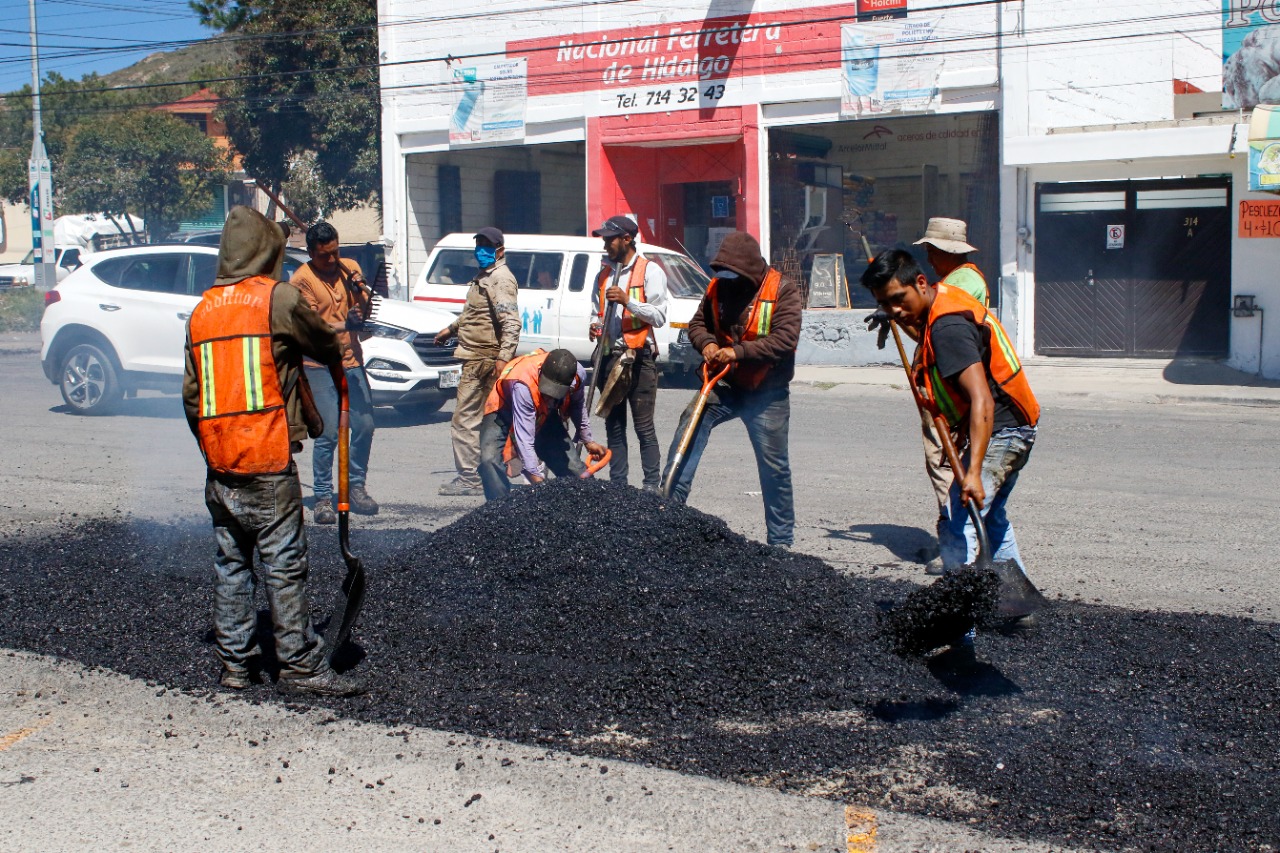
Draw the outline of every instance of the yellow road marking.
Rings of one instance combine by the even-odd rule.
[[[875,813],[871,811],[860,809],[850,805],[845,808],[845,819],[848,832],[847,839],[847,847],[848,853],[875,853],[876,847],[877,822]]]
[[[0,753],[42,728],[47,724],[48,720],[43,720],[33,726],[17,730],[0,738]]]

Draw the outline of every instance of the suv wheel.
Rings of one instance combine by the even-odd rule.
[[[72,347],[63,359],[59,386],[63,399],[73,412],[80,414],[103,414],[110,411],[123,396],[123,391],[111,359],[97,346],[85,343]]]

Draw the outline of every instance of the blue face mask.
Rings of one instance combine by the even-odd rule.
[[[497,257],[497,248],[490,246],[477,246],[475,249],[475,256],[481,268],[486,269],[493,265],[496,261]]]

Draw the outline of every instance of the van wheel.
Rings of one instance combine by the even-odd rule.
[[[66,405],[76,414],[89,415],[107,414],[116,406],[123,396],[123,390],[110,357],[94,344],[78,344],[70,349],[63,359],[59,387]]]

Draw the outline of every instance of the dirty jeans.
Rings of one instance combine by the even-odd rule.
[[[627,483],[629,475],[627,428],[629,406],[639,444],[644,486],[656,491],[660,483],[661,454],[654,421],[658,381],[657,367],[651,351],[646,347],[638,352],[632,368],[630,385],[626,397],[614,406],[606,417],[607,446],[611,452],[610,481]],[[615,356],[602,365],[600,383],[604,382],[616,360]]]
[[[316,406],[324,421],[324,433],[313,441],[313,489],[316,500],[332,498],[334,457],[338,441],[339,395],[327,368],[307,368],[306,373]],[[352,488],[365,485],[374,429],[371,392],[363,366],[345,369],[348,384],[350,431],[349,484]]]
[[[511,430],[511,411],[509,407],[484,416],[480,429],[480,461],[478,469],[487,502],[509,495],[511,488],[504,459],[504,449]],[[556,477],[578,477],[586,468],[574,451],[565,423],[556,414],[548,415],[535,435],[534,448],[539,458]]]
[[[311,626],[306,587],[308,571],[307,542],[304,530],[301,487],[294,465],[288,474],[233,477],[208,473],[204,498],[212,518],[217,546],[214,591],[215,653],[228,671],[245,671],[249,659],[262,654],[257,639],[257,615],[254,598],[257,581],[254,570],[254,550],[258,551],[274,628],[276,655],[282,671],[310,674],[322,666],[322,644]]]
[[[995,561],[1012,560],[1026,573],[1012,527],[1006,514],[1006,505],[1021,470],[1027,462],[1036,438],[1036,427],[1003,428],[992,435],[982,463],[982,479],[986,500],[979,514],[984,518]],[[975,560],[977,556],[977,537],[966,506],[961,503],[959,483],[953,483],[950,493],[950,518],[939,524],[941,555],[945,570],[951,571]],[[963,464],[969,465],[969,456],[966,452]]]
[[[701,422],[692,440],[672,489],[671,499],[682,503],[686,502],[699,462],[714,427],[737,417],[742,420],[754,450],[763,497],[768,544],[790,547],[794,539],[794,509],[788,445],[789,419],[789,389],[785,387],[750,391],[743,391],[721,384],[711,391]],[[691,402],[684,411],[668,454],[664,483],[681,439],[692,417],[695,403]]]
[[[481,485],[478,474],[480,455],[479,431],[485,402],[496,380],[495,359],[470,359],[463,362],[455,402],[455,407],[451,422],[451,436],[457,479],[468,488]]]

